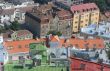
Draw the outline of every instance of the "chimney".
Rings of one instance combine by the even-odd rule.
[[[50,46],[49,44],[50,38],[50,36],[46,36],[46,45],[49,49]]]

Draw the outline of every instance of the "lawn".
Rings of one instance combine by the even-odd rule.
[[[29,67],[23,68],[15,68],[15,65],[9,64],[8,63],[5,67],[5,70],[3,71],[61,71],[62,68],[64,70],[62,71],[66,71],[66,67],[54,67],[44,66],[40,66],[34,67],[30,69],[27,68]]]

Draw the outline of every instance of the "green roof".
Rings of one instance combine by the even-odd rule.
[[[30,46],[30,50],[46,50],[47,47],[41,43],[31,43]]]

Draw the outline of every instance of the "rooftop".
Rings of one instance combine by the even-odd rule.
[[[32,43],[37,43],[45,40],[43,39],[35,39],[37,40],[33,39],[29,39],[31,40],[27,40],[13,41],[6,41],[3,43],[4,47],[8,52],[10,54],[23,53],[28,53],[29,51],[29,44]]]
[[[50,42],[58,42],[59,43],[59,47],[64,47],[62,46],[67,47],[71,45],[77,47],[75,48],[85,49],[86,48],[86,44],[89,48],[94,48],[95,47],[101,49],[99,48],[104,48],[104,40],[100,38],[95,38],[91,39],[91,38],[84,40],[86,39],[75,38],[63,39],[65,38],[60,38],[57,36],[58,37],[54,36],[50,39]]]
[[[81,29],[81,32],[87,34],[101,37],[106,38],[110,38],[110,26],[109,28],[110,24],[109,22],[103,22],[105,21],[101,22],[100,22],[99,26],[98,26],[94,24],[96,26],[93,26],[89,25],[89,26]]]
[[[74,14],[75,11],[80,12],[91,10],[93,10],[98,9],[97,5],[94,3],[85,3],[87,4],[83,4],[71,6],[71,10]]]

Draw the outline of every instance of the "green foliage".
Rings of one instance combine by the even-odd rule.
[[[106,47],[109,47],[110,49],[110,43],[106,43]]]
[[[32,58],[37,54],[44,55],[43,52],[45,52],[47,47],[42,44],[43,43],[31,43],[29,47],[30,47],[30,55]]]
[[[20,23],[19,25],[18,21],[16,21],[12,22],[12,24],[10,25],[10,29],[14,30],[15,31],[20,29]]]
[[[0,26],[0,33],[3,33],[5,30],[6,29],[2,26]]]
[[[12,25],[6,25],[5,23],[4,27],[4,31],[11,30],[17,31],[17,30],[21,29],[20,24],[19,25],[18,21],[15,21],[10,24]]]
[[[107,52],[107,55],[110,60],[110,48]]]
[[[104,0],[90,0],[90,2],[92,2],[96,3],[102,12],[108,9],[106,8],[108,7],[106,1]]]
[[[59,31],[50,31],[46,34],[49,35],[49,34],[61,36],[63,34]]]

